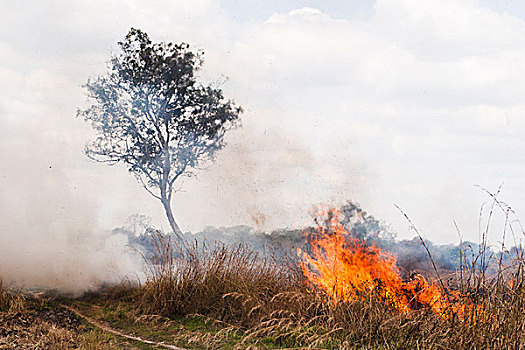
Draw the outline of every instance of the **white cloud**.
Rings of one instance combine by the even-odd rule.
[[[378,1],[372,20],[336,20],[318,10],[306,8],[271,16],[266,22],[254,24],[236,44],[228,72],[236,94],[242,95],[250,107],[284,110],[286,120],[280,119],[282,133],[310,145],[317,160],[328,159],[334,154],[339,167],[344,169],[345,157],[352,156],[352,168],[362,171],[370,190],[359,189],[357,199],[402,227],[390,208],[392,202],[406,203],[423,222],[431,222],[429,231],[447,233],[435,239],[444,241],[455,239],[454,227],[448,224],[453,217],[467,218],[468,207],[477,210],[483,196],[472,195],[474,183],[496,186],[503,181],[516,178],[521,160],[519,150],[524,146],[520,138],[508,135],[522,135],[525,131],[520,126],[524,119],[521,101],[522,83],[525,79],[523,42],[525,22],[520,18],[491,11],[472,1]],[[457,204],[451,205],[433,198],[445,197]],[[511,195],[518,206],[523,206],[520,197]],[[272,123],[270,117],[256,124]],[[342,148],[349,140],[353,147]],[[250,87],[244,95],[243,86]]]
[[[525,29],[522,19],[506,13],[498,13],[478,5],[476,1],[470,0],[427,0],[423,1],[411,0],[401,1],[377,0],[375,8],[375,14],[372,24],[377,30],[390,39],[408,48],[419,56],[431,60],[445,60],[472,55],[479,55],[523,48]]]

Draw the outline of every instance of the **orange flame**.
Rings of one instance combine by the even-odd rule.
[[[404,282],[400,276],[396,258],[390,253],[382,250],[375,245],[368,245],[361,240],[350,235],[338,221],[339,212],[333,209],[320,213],[325,219],[327,228],[319,227],[313,232],[308,233],[309,242],[311,246],[310,252],[297,251],[301,258],[300,267],[311,284],[323,290],[335,301],[343,300],[348,301],[356,300],[372,293],[379,295],[384,302],[403,312],[418,308],[427,308],[444,317],[450,312],[459,312],[462,308],[461,304],[451,301],[458,298],[458,294],[428,283],[422,275],[417,275],[410,281]]]

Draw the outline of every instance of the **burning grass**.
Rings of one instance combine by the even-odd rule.
[[[304,274],[312,285],[327,293],[334,302],[347,301],[354,301],[372,293],[379,295],[385,304],[389,305],[401,312],[405,313],[415,309],[428,309],[443,317],[454,315],[462,315],[476,306],[457,292],[445,287],[442,283],[435,285],[429,283],[421,274],[415,274],[408,280],[404,281],[401,277],[395,256],[373,244],[368,244],[364,241],[353,236],[347,232],[339,221],[339,212],[333,208],[319,213],[326,227],[319,226],[314,229],[307,230],[308,246],[309,251],[297,250],[302,259],[300,266]]]
[[[298,256],[276,259],[270,254],[258,254],[246,245],[208,247],[195,245],[185,253],[180,252],[167,237],[155,236],[157,254],[152,262],[149,279],[142,285],[115,288],[98,301],[102,306],[122,308],[123,302],[135,319],[167,317],[183,324],[198,319],[202,326],[188,338],[179,333],[172,337],[195,348],[253,349],[289,348],[364,349],[418,348],[423,349],[518,349],[525,348],[524,332],[525,328],[525,296],[522,255],[515,255],[513,262],[493,275],[476,263],[481,257],[474,257],[474,261],[464,260],[461,270],[445,281],[437,279],[434,283],[418,274],[406,279],[401,278],[394,256],[376,246],[366,244],[340,228],[332,212],[322,225],[309,233],[310,243]]]
[[[51,307],[46,301],[18,292],[9,291],[0,283],[0,348],[131,348],[129,343],[83,323],[71,327],[61,322],[68,314],[60,303],[67,303],[91,318],[122,332],[158,342],[199,349],[281,349],[285,348],[354,349],[525,349],[525,253],[520,246],[494,254],[487,247],[485,235],[477,252],[471,249],[468,255],[461,244],[458,270],[446,274],[434,261],[425,242],[420,239],[428,253],[429,269],[414,275],[389,252],[352,231],[352,227],[339,224],[337,210],[328,209],[320,212],[316,219],[317,227],[305,229],[306,245],[297,252],[273,255],[271,251],[257,252],[247,244],[209,246],[196,243],[187,249],[179,249],[168,236],[158,235],[151,236],[156,252],[151,258],[148,254],[149,278],[144,282],[127,282],[90,293],[79,300],[62,300]],[[504,204],[494,201],[509,213]]]
[[[523,255],[515,254],[509,264],[492,268],[478,264],[479,256],[464,261],[466,267],[444,282],[419,275],[401,277],[395,257],[374,244],[365,243],[340,228],[334,211],[325,213],[320,225],[307,233],[309,244],[296,255],[276,258],[270,253],[257,253],[246,245],[218,245],[213,248],[196,244],[183,253],[167,237],[160,235],[154,237],[157,252],[150,264],[149,279],[143,283],[125,283],[88,294],[81,300],[66,301],[86,315],[115,329],[151,340],[196,349],[264,349],[299,348],[334,349],[447,349],[525,349],[525,293],[523,277]],[[0,346],[64,348],[124,348],[128,346],[99,330],[76,324],[73,328],[58,323],[65,310],[0,288],[0,319],[4,333],[0,334]]]

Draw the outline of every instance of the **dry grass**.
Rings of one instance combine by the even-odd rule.
[[[225,323],[233,322],[239,325],[250,326],[275,309],[274,305],[281,294],[288,292],[295,292],[299,286],[304,287],[299,271],[291,269],[289,263],[283,260],[277,261],[268,255],[262,256],[245,245],[228,246],[220,245],[213,249],[209,249],[205,246],[200,247],[195,245],[183,254],[173,246],[169,238],[158,235],[155,239],[158,254],[152,264],[149,279],[140,290],[141,304],[145,309],[173,316],[193,314],[213,315]]]
[[[149,278],[143,283],[126,283],[91,294],[75,302],[93,317],[127,333],[139,335],[145,338],[201,349],[437,349],[525,349],[525,251],[519,246],[509,251],[502,246],[503,255],[493,255],[487,247],[488,223],[478,252],[461,250],[461,267],[450,276],[432,266],[428,273],[442,276],[433,283],[446,291],[455,291],[444,298],[452,300],[455,307],[440,315],[423,306],[403,313],[389,305],[380,291],[361,294],[357,301],[334,300],[323,291],[315,288],[306,280],[296,258],[276,259],[270,252],[258,253],[246,245],[194,246],[181,250],[169,238],[160,234],[153,237],[157,252],[150,264]],[[117,348],[117,342],[97,331],[81,332],[58,327],[44,320],[33,323],[14,338],[9,334],[0,337],[0,349],[7,342],[20,341],[19,348],[29,344],[42,348]],[[23,296],[5,291],[0,282],[0,315],[12,315],[25,309],[26,301]],[[509,212],[503,204],[495,199],[494,204]]]
[[[442,317],[425,308],[402,313],[386,304],[379,293],[363,294],[359,301],[332,300],[324,292],[311,287],[305,279],[295,260],[275,260],[271,254],[258,254],[245,245],[208,247],[195,245],[182,256],[169,238],[158,235],[156,239],[157,253],[151,267],[149,278],[143,285],[127,283],[115,287],[104,294],[98,293],[99,298],[118,306],[112,317],[117,328],[150,337],[158,337],[162,328],[164,333],[162,340],[204,349],[274,349],[278,348],[357,349],[525,349],[525,281],[523,277],[523,254],[516,254],[503,266],[500,259],[485,257],[491,268],[480,268],[474,263],[482,257],[465,254],[463,267],[451,282],[460,293],[458,302],[464,303],[466,311]],[[35,316],[29,324],[23,321],[35,309],[27,304],[35,303],[20,294],[0,289],[0,324],[11,331],[0,334],[0,348],[54,348],[107,349],[133,347],[119,342],[100,331],[85,328],[71,329]],[[94,307],[88,302],[84,307],[92,312],[106,312],[109,308]],[[168,321],[160,316],[175,318],[176,322]],[[178,327],[178,321],[192,327]],[[197,326],[191,324],[199,320]]]
[[[82,323],[74,314],[45,298],[38,297],[19,291],[7,290],[0,279],[0,349],[84,349],[89,350],[108,349],[139,349],[123,339],[119,339],[103,331]]]
[[[4,312],[13,313],[19,312],[23,310],[25,306],[25,297],[22,293],[10,291],[4,287],[2,279],[0,279],[0,312]]]
[[[195,246],[180,258],[169,238],[158,235],[156,239],[158,253],[147,282],[133,290],[131,298],[139,303],[140,312],[174,317],[200,315],[222,329],[221,333],[235,334],[239,339],[234,348],[282,348],[371,349],[413,349],[525,349],[525,282],[523,278],[523,259],[516,257],[510,266],[500,269],[500,273],[489,278],[487,271],[466,263],[454,283],[462,292],[458,301],[465,304],[465,311],[443,317],[424,309],[401,313],[385,304],[379,295],[365,295],[358,301],[333,301],[323,292],[309,286],[295,262],[276,261],[269,255],[260,255],[242,245],[232,247],[222,246],[212,249]]]
[[[52,322],[48,322],[41,317],[37,317],[33,307],[41,302],[31,298],[18,291],[10,291],[4,287],[0,279],[0,349],[60,349],[79,348],[79,344],[77,340],[78,336],[77,332],[67,328],[58,326]]]
[[[0,337],[0,349],[66,349],[79,348],[78,335],[76,332],[63,328],[57,327],[53,324],[38,319],[27,325],[10,326],[8,333]]]
[[[17,318],[5,319],[0,316],[0,320],[3,324],[0,327],[0,349],[55,349],[57,350],[66,349],[101,350],[106,349],[139,349],[128,343],[123,346],[122,342],[103,332],[95,329],[87,330],[83,328],[71,328],[60,326],[53,322],[39,318],[26,319],[23,315],[17,314]]]

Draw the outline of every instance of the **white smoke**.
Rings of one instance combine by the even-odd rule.
[[[54,127],[45,124],[45,119],[13,118],[3,114],[0,119],[0,126],[5,136],[0,141],[2,168],[0,175],[0,266],[0,277],[6,284],[16,287],[57,289],[68,292],[81,292],[107,282],[116,282],[125,277],[136,279],[141,271],[142,258],[127,246],[127,236],[116,235],[102,229],[99,224],[100,208],[97,200],[89,193],[92,180],[87,177],[73,176],[71,169],[83,160],[81,148],[71,149],[66,142],[49,131]],[[77,154],[77,161],[72,155]]]

